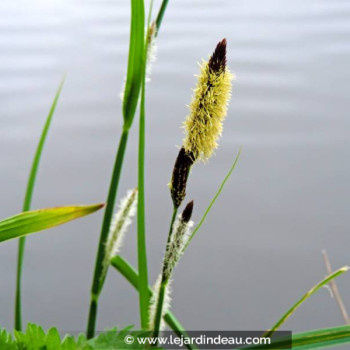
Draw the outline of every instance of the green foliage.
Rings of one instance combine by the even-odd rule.
[[[128,327],[120,331],[115,328],[107,330],[94,338],[87,340],[84,334],[80,334],[77,338],[71,335],[67,335],[62,338],[56,328],[52,328],[45,332],[41,326],[33,324],[28,324],[25,332],[15,331],[13,336],[5,330],[0,330],[0,350],[103,350],[144,349],[146,346],[138,345],[137,342],[129,346],[125,344],[124,339],[125,335],[129,333],[132,327]],[[305,350],[327,348],[329,349],[335,346],[350,343],[350,325],[317,330],[294,334],[292,338],[293,349],[298,350]],[[271,345],[276,348],[285,346],[284,340],[278,340]],[[252,346],[248,348],[255,350],[272,348],[270,344],[265,346]],[[136,337],[138,333],[132,332],[132,336]],[[142,330],[138,334],[143,335]]]
[[[338,345],[349,344],[350,342],[350,325],[335,327],[331,328],[315,330],[294,334],[292,337],[292,349],[297,350],[301,350],[320,349],[325,348],[329,349],[334,347]],[[249,349],[256,350],[269,349],[273,346],[274,349],[285,348],[287,343],[283,339],[277,340],[269,345],[253,346],[249,347]]]
[[[102,208],[104,204],[93,204],[95,205],[68,206],[44,209],[32,211],[27,211],[5,219],[0,222],[0,242],[16,238],[35,232],[47,229],[70,221],[90,214]]]
[[[84,334],[80,334],[77,338],[71,335],[65,335],[62,340],[57,328],[50,328],[46,333],[41,326],[29,323],[25,332],[15,330],[13,336],[5,330],[0,330],[0,349],[3,350],[95,350],[142,349],[146,347],[144,345],[140,345],[136,342],[131,345],[127,345],[124,340],[125,336],[131,331],[131,326],[119,331],[115,328],[104,331],[94,338],[87,340]],[[138,334],[143,335],[142,331],[132,333],[135,338]]]
[[[120,256],[118,255],[111,259],[111,264],[120,274],[124,276],[131,285],[138,291],[139,285],[139,277],[136,270],[125,260]],[[171,311],[167,311],[164,315],[164,320],[173,331],[180,337],[182,336],[185,337],[187,336],[186,330],[173,314]],[[193,350],[198,349],[193,345],[186,345],[187,349]],[[152,288],[148,285],[148,292],[150,298],[153,293]]]
[[[128,327],[118,332],[116,328],[110,329],[102,333],[87,342],[92,346],[93,349],[108,350],[131,349],[144,349],[146,346],[138,344],[136,341],[134,343],[129,345],[125,343],[124,339],[127,334],[129,334],[132,327]],[[135,338],[138,334],[141,335],[144,333],[141,331],[139,332],[132,332],[132,334]]]
[[[0,349],[3,350],[93,350],[94,348],[88,344],[86,338],[79,336],[76,340],[73,336],[67,335],[62,341],[57,328],[52,328],[45,332],[41,326],[29,323],[25,332],[14,330],[14,336],[4,330],[0,330]]]
[[[321,288],[326,285],[331,281],[346,272],[349,268],[348,266],[344,266],[336,271],[329,275],[310,289],[307,293],[300,298],[276,323],[271,329],[264,334],[267,336],[271,336],[295,311],[298,307],[312,295],[318,291]]]
[[[131,0],[131,20],[130,39],[128,63],[127,74],[124,93],[123,104],[123,112],[125,129],[129,129],[131,127],[135,113],[139,97],[143,74],[144,54],[144,27],[145,23],[144,4],[143,0]]]
[[[65,78],[64,76],[59,86],[53,101],[42,131],[32,163],[31,169],[29,174],[25,196],[23,206],[23,211],[27,211],[30,210],[34,187],[36,180],[37,175],[41,157],[48,133],[60,94],[64,83]],[[22,273],[23,261],[25,246],[26,237],[20,237],[18,244],[17,272],[16,281],[16,291],[15,314],[15,328],[20,331],[22,327],[21,295],[21,281]]]
[[[226,183],[229,179],[231,175],[234,170],[239,159],[241,153],[241,149],[239,149],[238,153],[231,167],[220,185],[219,188],[210,203],[203,215],[201,219],[193,231],[186,245],[183,250],[184,251],[186,250],[189,244],[204,222],[207,216],[218,198],[222,191]]]

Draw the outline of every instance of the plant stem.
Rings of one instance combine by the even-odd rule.
[[[139,301],[141,325],[141,329],[147,329],[149,322],[149,304],[148,281],[147,255],[146,246],[145,217],[145,186],[144,182],[145,162],[145,69],[142,81],[141,96],[139,134],[138,165],[138,194],[137,217],[137,242],[139,278]],[[144,60],[146,64],[146,56],[147,44],[146,47]]]
[[[37,174],[43,149],[51,123],[53,115],[55,111],[58,100],[65,80],[65,75],[62,79],[53,101],[51,107],[41,134],[40,138],[33,160],[32,165],[29,176],[22,210],[27,212],[30,208]],[[16,284],[15,314],[15,330],[22,330],[22,321],[21,298],[21,284],[23,265],[26,237],[20,237],[18,244],[17,269]]]
[[[124,259],[118,255],[111,259],[112,266],[137,290],[139,285],[139,277],[136,270]],[[171,311],[167,311],[163,317],[164,320],[173,331],[180,337],[188,337],[188,335],[181,323],[177,319]],[[186,347],[191,350],[197,349],[195,345],[187,344],[186,343]],[[153,293],[152,288],[148,285],[148,291],[150,298]]]
[[[163,2],[162,3],[156,19],[156,23],[157,33],[161,25],[161,23],[163,19],[164,14],[166,10],[169,0],[163,0]]]
[[[153,336],[157,338],[159,333],[160,327],[160,325],[162,318],[164,299],[169,279],[166,277],[165,272],[165,262],[163,261],[162,273],[161,284],[160,284],[158,297],[156,305],[156,310],[154,324]],[[167,249],[171,239],[173,228],[174,223],[177,215],[178,208],[174,206],[171,220],[170,225],[168,236],[166,248]]]
[[[120,140],[114,166],[105,209],[104,214],[98,249],[92,286],[91,291],[91,299],[87,331],[87,337],[90,338],[94,336],[96,320],[98,301],[99,295],[103,285],[104,279],[101,281],[101,273],[103,269],[103,262],[105,254],[105,245],[108,234],[111,221],[120,178],[128,137],[129,131],[128,129],[123,129]]]
[[[242,147],[240,148],[234,161],[233,164],[226,175],[224,179],[220,185],[219,188],[204,213],[200,221],[197,225],[193,231],[184,248],[183,249],[182,254],[186,250],[191,241],[200,228],[204,222],[211,209],[215,203],[222,191],[226,183],[230,177],[235,168],[240,156]]]
[[[312,295],[325,285],[327,284],[335,278],[346,272],[349,268],[348,266],[344,266],[336,271],[329,275],[313,287],[301,298],[279,319],[271,329],[265,332],[263,336],[266,337],[271,337],[279,328],[295,311],[300,305]]]
[[[163,315],[162,315],[164,300],[165,295],[167,286],[168,284],[168,280],[164,279],[164,275],[163,274],[159,291],[156,309],[153,334],[154,337],[158,337],[160,329],[161,320]]]

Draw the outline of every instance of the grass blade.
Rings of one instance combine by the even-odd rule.
[[[330,347],[347,343],[350,343],[350,326],[340,326],[342,327],[337,327],[325,329],[317,330],[295,334],[292,338],[293,345],[293,349],[303,350],[310,349],[330,348]]]
[[[119,255],[114,257],[111,261],[112,266],[116,268],[127,280],[137,291],[139,288],[139,277],[135,269],[124,259]],[[172,313],[169,311],[165,313],[164,318],[165,321],[168,325],[177,335],[181,337],[182,336],[186,338],[187,334],[184,328],[181,324]],[[151,287],[147,286],[149,298],[151,297],[153,293]],[[188,349],[193,350],[198,349],[193,345],[186,345]]]
[[[157,34],[162,22],[169,0],[163,0],[159,11],[157,16],[156,21]]]
[[[127,143],[128,134],[132,124],[135,113],[140,91],[141,84],[144,72],[144,61],[143,57],[144,53],[144,3],[140,0],[131,0],[131,26],[128,65],[127,75],[123,100],[123,111],[124,123],[123,132],[120,141],[110,186],[101,232],[94,274],[91,291],[91,299],[87,330],[87,337],[90,338],[94,336],[97,313],[98,298],[103,286],[99,283],[99,277],[102,267],[105,240],[106,240],[114,206],[115,199],[119,182],[121,170]]]
[[[41,157],[44,146],[51,123],[62,88],[64,83],[65,77],[64,77],[61,82],[55,96],[48,115],[43,129],[41,135],[33,160],[31,169],[28,180],[23,206],[23,211],[26,211],[30,209],[34,187]],[[22,274],[23,264],[25,245],[25,237],[21,237],[18,243],[17,272],[16,279],[16,289],[15,312],[15,329],[20,330],[22,329],[22,325],[21,298],[21,278]]]
[[[241,148],[240,148],[232,166],[226,175],[219,188],[203,215],[201,219],[193,231],[186,245],[183,250],[184,251],[186,250],[190,242],[198,231],[204,222],[206,218],[217,199],[221,193],[226,183],[230,177],[235,168],[240,156],[241,152]]]
[[[97,307],[99,295],[103,286],[100,279],[101,274],[103,270],[103,263],[105,255],[105,246],[112,218],[120,177],[122,167],[127,143],[129,131],[124,129],[121,136],[116,157],[109,189],[102,225],[97,254],[93,279],[91,290],[91,297],[87,331],[87,337],[90,338],[94,336],[97,313]]]
[[[130,38],[128,62],[128,66],[123,101],[123,109],[124,123],[126,128],[130,128],[132,124],[136,109],[139,97],[143,72],[144,38],[145,15],[144,14],[144,4],[143,0],[131,0],[131,21]]]
[[[32,211],[27,211],[5,219],[0,222],[0,242],[20,237],[29,234],[57,226],[70,221],[90,214],[102,208],[104,204],[93,204],[95,205],[70,206],[51,208]]]
[[[275,325],[268,331],[263,335],[266,336],[271,336],[295,311],[302,303],[321,288],[327,284],[335,278],[341,275],[346,272],[349,268],[348,266],[344,266],[328,276],[313,287],[287,311]]]
[[[139,296],[140,318],[141,328],[145,330],[147,329],[149,322],[149,304],[148,281],[148,266],[147,259],[146,238],[145,215],[145,185],[144,181],[145,177],[145,105],[146,73],[148,42],[147,38],[149,37],[147,32],[144,50],[144,61],[141,92],[140,112],[139,125],[139,137],[138,160],[138,195],[137,218],[137,243],[139,278]],[[153,3],[153,0],[150,3],[149,13],[147,23],[147,31],[150,31],[150,22]]]
[[[113,213],[122,168],[126,149],[129,132],[133,121],[139,97],[143,71],[144,39],[144,5],[143,0],[131,0],[131,21],[128,66],[123,101],[123,110],[124,124],[119,143],[110,184],[100,236],[93,278],[91,290],[91,296],[87,330],[87,337],[90,338],[94,337],[99,296],[103,286],[103,282],[100,278],[103,268],[103,264],[105,252],[105,245]]]
[[[328,349],[335,346],[350,343],[350,325],[346,325],[342,326],[324,329],[315,330],[294,334],[292,337],[292,348],[296,350],[306,350],[327,348]],[[288,345],[289,341],[281,339],[281,340],[272,341],[270,345],[262,345],[252,346],[248,348],[254,350],[273,349],[283,349]]]
[[[146,69],[144,65],[144,72],[142,81],[140,111],[139,132],[138,166],[138,194],[137,217],[137,241],[138,263],[138,268],[140,273],[139,282],[139,297],[140,309],[141,329],[147,329],[149,322],[149,306],[148,283],[148,272],[147,261],[146,240],[145,217],[145,186],[144,181],[145,173],[145,69]],[[147,45],[146,45],[144,61],[146,66],[146,59]]]

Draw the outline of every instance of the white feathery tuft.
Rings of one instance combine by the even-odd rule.
[[[132,222],[132,217],[136,214],[137,196],[137,189],[133,189],[128,191],[126,196],[120,201],[119,209],[115,215],[111,223],[109,232],[105,247],[105,257],[103,263],[103,273],[100,275],[104,278],[110,263],[111,258],[118,254],[122,245],[125,234]]]
[[[187,243],[191,235],[191,230],[194,224],[191,220],[187,222],[183,220],[182,215],[179,215],[176,220],[174,224],[170,242],[168,244],[164,258],[164,272],[167,278],[171,277],[172,272],[180,258],[183,252],[183,250]]]
[[[146,67],[145,82],[147,83],[151,81],[151,76],[153,65],[157,58],[157,51],[158,49],[156,43],[156,34],[155,23],[153,23],[149,31],[146,30],[147,39],[148,41],[146,63]],[[124,82],[122,88],[122,89],[119,95],[119,96],[122,102],[124,98],[124,97],[126,78],[124,78]]]
[[[146,82],[150,82],[153,65],[157,58],[157,51],[158,49],[156,43],[156,35],[155,37],[156,32],[155,29],[151,29],[150,32],[148,41],[147,54],[146,73]]]

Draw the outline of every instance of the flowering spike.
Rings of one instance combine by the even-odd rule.
[[[194,223],[190,219],[192,214],[193,206],[193,200],[187,204],[187,205],[182,214],[178,216],[177,220],[175,222],[171,236],[171,240],[167,246],[166,252],[164,257],[163,270],[165,278],[168,279],[170,278],[174,268],[179,260],[182,254],[184,248],[190,236],[190,231]]]
[[[154,21],[150,26],[148,31],[147,34],[147,47],[146,68],[146,82],[149,82],[151,79],[152,67],[157,58],[157,54],[156,35],[156,24]]]
[[[174,206],[177,208],[180,206],[186,195],[186,188],[189,172],[191,167],[193,163],[192,157],[187,153],[183,147],[180,150],[173,169],[172,179],[170,185],[171,196],[173,201]]]
[[[118,254],[120,250],[124,236],[128,228],[132,222],[132,218],[135,214],[136,210],[137,198],[137,189],[128,191],[125,197],[121,200],[120,204],[119,209],[115,215],[111,223],[109,232],[105,247],[105,255],[103,263],[103,271],[101,275],[101,281],[105,278],[110,262],[111,258]]]
[[[210,71],[215,73],[216,72],[225,71],[226,65],[226,50],[227,42],[225,38],[223,40],[218,43],[215,50],[209,60],[208,65]]]
[[[182,215],[182,220],[187,223],[190,221],[192,215],[194,202],[193,203],[193,200],[188,203],[183,211],[181,217]]]
[[[226,39],[222,39],[217,45],[213,53],[208,62],[204,61],[201,67],[201,71],[190,107],[190,113],[185,122],[185,126],[186,136],[184,140],[184,147],[187,153],[192,155],[194,161],[199,160],[205,161],[209,159],[218,145],[217,141],[222,132],[222,123],[226,116],[228,103],[231,93],[231,81],[233,77],[226,64]]]

